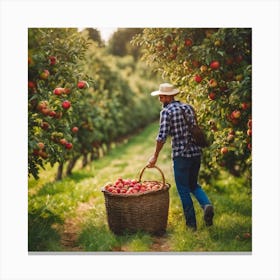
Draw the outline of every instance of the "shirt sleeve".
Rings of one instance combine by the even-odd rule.
[[[162,142],[166,142],[166,140],[170,132],[170,120],[168,112],[166,110],[162,110],[160,116],[160,124],[158,136],[156,138],[157,141]]]

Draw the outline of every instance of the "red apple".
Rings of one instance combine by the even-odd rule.
[[[252,135],[252,129],[248,129],[247,132],[247,134],[250,138]]]
[[[49,108],[42,108],[41,110],[41,114],[42,113],[47,116],[48,114],[49,116],[50,110]]]
[[[88,83],[85,81],[79,81],[77,85],[77,86],[79,89],[83,89],[89,87]]]
[[[212,88],[217,86],[217,81],[214,79],[210,79],[209,82],[209,86],[212,87]]]
[[[241,104],[241,108],[244,110],[248,109],[249,105],[248,103],[244,102]]]
[[[202,77],[199,75],[195,75],[194,78],[195,82],[200,83],[202,81]]]
[[[35,88],[36,87],[36,83],[32,81],[28,81],[28,88]]]
[[[193,43],[191,39],[189,38],[188,37],[185,41],[185,46],[189,47],[192,46]]]
[[[55,88],[53,92],[55,95],[60,95],[64,93],[64,88],[58,87],[59,88]]]
[[[49,56],[49,59],[50,65],[55,65],[56,63],[56,57],[54,56]]]
[[[44,80],[47,80],[50,74],[48,70],[43,70],[42,74],[41,72],[40,74],[40,78]]]
[[[65,148],[69,150],[73,148],[73,144],[68,142],[65,144]]]
[[[215,60],[210,63],[210,67],[212,70],[216,70],[219,69],[220,65],[219,61]]]
[[[208,96],[210,100],[214,100],[216,98],[216,94],[214,92],[210,92]]]
[[[238,110],[234,110],[231,114],[231,118],[234,119],[239,119],[241,115],[241,112]]]
[[[226,147],[222,147],[220,151],[222,153],[220,154],[224,154],[228,153],[228,148]]]
[[[250,118],[247,123],[248,128],[250,128],[251,130],[252,126],[252,120]]]
[[[65,145],[67,144],[65,143],[68,143],[66,139],[64,138],[63,138],[59,140],[60,144]]]
[[[67,100],[64,100],[62,103],[62,105],[63,109],[68,110],[71,106],[71,102]]]
[[[38,146],[40,150],[44,149],[45,146],[43,142],[38,142],[37,145]]]
[[[48,115],[51,117],[55,117],[56,116],[56,112],[52,110],[53,111],[49,111]]]
[[[72,131],[73,133],[77,133],[79,129],[79,128],[75,126],[75,127],[72,128]]]
[[[48,107],[48,101],[44,100],[42,101],[40,101],[37,106],[37,108],[40,112],[43,108],[44,109]]]

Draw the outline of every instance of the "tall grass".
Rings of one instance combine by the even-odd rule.
[[[154,237],[142,232],[120,236],[116,236],[110,232],[107,223],[104,199],[101,189],[106,182],[115,180],[120,177],[127,178],[138,178],[141,170],[146,165],[148,158],[153,154],[158,124],[154,123],[146,128],[142,133],[130,139],[126,143],[111,150],[109,154],[93,163],[85,169],[80,169],[78,164],[72,175],[59,182],[53,182],[49,179],[55,177],[55,168],[49,168],[41,174],[41,178],[38,182],[33,179],[29,179],[29,251],[64,251],[70,249],[64,247],[60,241],[63,225],[66,219],[75,219],[79,221],[76,244],[83,251],[105,252],[112,251],[145,252],[154,250]],[[165,179],[171,184],[170,193],[170,206],[168,220],[167,232],[163,242],[167,243],[165,249],[174,252],[229,252],[252,251],[251,229],[252,225],[251,214],[251,195],[247,192],[246,181],[242,178],[235,178],[223,172],[218,180],[213,180],[207,186],[203,186],[215,208],[214,226],[206,228],[203,221],[203,213],[198,203],[194,200],[199,230],[195,233],[186,229],[182,209],[174,181],[170,153],[170,145],[166,144],[161,153],[157,164],[164,173]],[[162,180],[160,173],[155,169],[149,169],[144,172],[143,179]],[[81,212],[78,207],[82,203],[90,205],[85,211]]]

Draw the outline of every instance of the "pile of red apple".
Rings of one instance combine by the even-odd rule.
[[[148,192],[156,191],[162,189],[164,187],[162,183],[155,181],[145,181],[141,182],[136,180],[137,179],[125,179],[119,178],[113,183],[107,183],[104,188],[107,191],[111,193],[122,195],[130,195]]]

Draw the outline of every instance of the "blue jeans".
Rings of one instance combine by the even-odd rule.
[[[211,204],[206,194],[198,183],[198,175],[200,167],[201,159],[200,155],[195,157],[188,158],[186,157],[174,157],[173,160],[174,175],[177,188],[182,204],[186,221],[186,225],[189,227],[196,228],[196,219],[195,212],[192,199],[190,194],[192,193],[198,201],[201,207],[204,209],[204,205]]]

